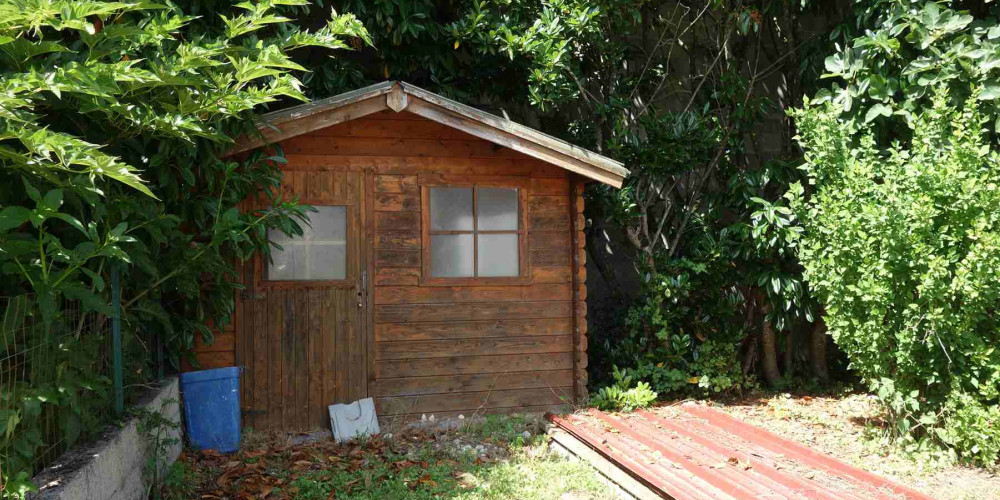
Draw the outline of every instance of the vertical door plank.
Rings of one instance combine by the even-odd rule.
[[[243,366],[241,375],[253,371],[254,394],[251,423],[258,428],[265,421],[267,406],[269,400],[268,387],[267,356],[268,331],[264,326],[267,320],[267,302],[258,298],[260,293],[259,284],[261,280],[260,272],[263,268],[257,257],[243,263],[246,290],[254,295],[247,300],[240,299],[244,291],[236,291],[237,301],[242,303],[244,308],[251,308],[254,313],[248,318],[245,314],[236,326],[234,324],[234,331],[242,331],[244,339],[249,337],[253,339],[252,348],[246,361],[240,361]],[[252,211],[259,209],[265,206],[264,198],[255,195],[248,203],[246,208]]]
[[[347,370],[349,373],[349,393],[348,397],[351,402],[360,398],[363,393],[364,378],[358,369],[363,366],[362,354],[363,346],[358,334],[357,321],[356,304],[351,311],[347,314],[345,324],[347,332],[347,340],[349,348],[349,366]]]
[[[322,303],[323,289],[309,290],[308,297],[308,350],[309,394],[309,427],[321,427],[324,421],[323,386],[323,380],[325,376],[325,364],[322,359],[328,354],[323,348]]]
[[[296,314],[295,291],[291,290],[283,293],[283,307],[282,350],[281,348],[283,367],[283,389],[282,420],[283,426],[286,430],[292,428],[296,413],[299,409],[295,407],[295,374],[296,370],[295,355],[295,330],[294,319]]]
[[[294,176],[294,172],[285,171],[279,188],[281,199],[286,200],[292,199],[295,194]]]
[[[346,310],[344,296],[344,290],[338,289],[333,291],[335,298],[334,316],[336,325],[335,336],[337,347],[336,377],[337,381],[337,398],[338,402],[348,402],[348,378],[347,376],[349,368],[348,357],[349,347],[345,314]]]
[[[345,197],[346,191],[349,187],[346,182],[346,178],[347,174],[340,172],[334,174],[332,195],[337,201],[343,203]]]
[[[357,295],[361,290],[360,286],[356,286],[350,299],[350,311],[346,319],[348,325],[350,353],[350,384],[351,390],[350,397],[351,401],[367,397],[367,376],[365,372],[366,363],[366,340],[362,334],[361,327],[363,323],[359,322],[360,317],[365,308],[358,308],[359,303],[363,305],[362,298]],[[361,206],[355,205],[353,223],[348,234],[354,250],[354,255],[359,256],[351,260],[352,274],[356,280],[361,280],[361,256],[364,248],[362,244],[364,237],[360,229]],[[361,176],[357,174],[351,174],[352,194],[357,192],[361,186],[358,181]]]
[[[359,247],[364,250],[360,254],[362,260],[361,265],[367,274],[364,309],[361,320],[362,324],[362,330],[366,339],[364,370],[367,378],[368,387],[364,397],[374,397],[375,385],[375,341],[373,315],[374,291],[374,257],[375,234],[372,222],[374,214],[374,197],[375,177],[373,172],[367,171],[364,175],[362,186],[360,189],[363,202],[361,214],[361,224],[363,240],[359,242]],[[419,210],[419,195],[416,202]]]
[[[324,366],[322,401],[325,408],[337,402],[337,373],[338,365],[336,361],[338,344],[335,340],[335,335],[338,328],[335,306],[336,300],[336,291],[328,289],[322,291],[322,325],[319,334],[322,339],[322,354],[321,361]]]
[[[250,327],[242,330],[244,336],[249,336],[253,338],[253,346],[252,357],[248,362],[249,368],[243,372],[253,372],[254,393],[253,406],[254,414],[250,420],[255,428],[260,428],[262,423],[266,420],[266,414],[261,412],[267,412],[269,399],[268,388],[268,363],[267,354],[268,350],[269,330],[266,326],[268,322],[268,305],[266,299],[259,296],[261,291],[251,288],[251,292],[255,294],[250,303],[253,311]]]
[[[252,335],[241,335],[234,335],[235,362],[236,366],[245,365],[253,351],[250,345],[252,341]],[[253,407],[253,400],[251,388],[253,374],[242,372],[239,377],[240,399],[240,411]],[[233,317],[233,329],[238,325],[247,323],[244,319],[248,309],[239,296],[239,292],[235,291],[235,299]],[[239,283],[248,283],[248,266],[244,263],[237,262],[236,267],[239,274]],[[217,334],[224,330],[220,327]],[[197,337],[202,334],[196,333]]]
[[[267,362],[268,405],[266,409],[267,413],[264,421],[266,426],[273,429],[280,429],[282,425],[283,390],[282,351],[283,309],[284,301],[280,290],[269,290],[266,298],[268,314],[265,330],[267,337],[267,345],[265,357]],[[254,330],[254,326],[244,330],[245,334]]]
[[[307,362],[306,352],[308,348],[308,310],[307,303],[308,289],[298,288],[295,291],[295,308],[294,321],[295,343],[293,372],[295,381],[294,386],[295,390],[293,400],[295,429],[305,429],[308,425],[308,376],[309,368]]]
[[[308,184],[306,176],[307,173],[302,171],[295,171],[291,173],[293,181],[292,184],[293,195],[301,199],[308,193]]]

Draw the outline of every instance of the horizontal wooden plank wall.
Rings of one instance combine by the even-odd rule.
[[[324,129],[284,143],[290,166],[307,169],[342,168],[371,168],[374,172],[374,238],[373,315],[375,346],[373,354],[374,386],[372,393],[380,415],[463,414],[551,409],[573,398],[573,305],[569,176],[566,171],[409,113],[385,112]],[[529,258],[532,280],[527,285],[421,286],[420,179],[421,173],[528,180]]]

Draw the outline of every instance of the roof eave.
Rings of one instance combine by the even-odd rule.
[[[588,178],[619,188],[629,173],[621,163],[512,121],[451,100],[404,82],[387,81],[328,98],[261,115],[257,120],[257,134],[240,137],[226,155],[232,155],[306,133],[388,109],[398,112],[405,110],[555,165]]]

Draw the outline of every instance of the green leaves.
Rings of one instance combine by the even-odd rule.
[[[342,49],[371,39],[355,17],[332,14],[326,25],[315,31],[303,31],[277,12],[281,6],[306,6],[303,0],[257,0],[217,9],[222,18],[205,19],[187,15],[174,3],[55,0],[4,0],[0,6],[0,296],[35,294],[30,311],[46,329],[62,320],[65,300],[78,304],[80,325],[92,323],[93,315],[110,315],[109,269],[116,264],[126,276],[121,290],[125,329],[143,328],[159,334],[175,364],[199,336],[211,343],[214,333],[205,324],[224,326],[232,314],[239,261],[268,250],[267,227],[282,227],[297,232],[306,209],[275,197],[282,177],[275,161],[253,153],[245,163],[219,161],[216,156],[227,149],[234,137],[249,131],[253,110],[284,98],[306,100],[298,73],[307,72],[288,52],[300,47]],[[72,441],[94,426],[93,403],[107,382],[80,375],[93,372],[94,352],[66,339],[58,354],[44,360],[59,368],[49,376],[31,371],[31,383],[10,394],[6,385],[0,398],[17,397],[0,405],[0,448],[18,450],[18,461],[12,467],[4,456],[0,496],[21,495],[29,485],[34,452],[60,436],[43,433],[39,415],[49,404],[70,415],[60,420],[62,438]],[[247,198],[260,199],[273,208],[243,213],[237,206]],[[99,331],[79,338],[106,345]]]
[[[985,85],[981,93],[979,93],[978,98],[980,100],[993,100],[1000,97],[1000,83],[992,82]]]
[[[292,19],[278,15],[275,15],[273,9],[276,4],[273,0],[265,0],[257,2],[251,2],[247,1],[236,4],[235,7],[249,11],[245,14],[234,18],[230,18],[220,14],[220,17],[226,25],[225,37],[228,39],[234,39],[248,33],[263,29],[267,24],[286,23]]]
[[[912,138],[883,149],[876,144],[878,122],[853,128],[845,127],[839,110],[829,103],[794,112],[806,156],[803,168],[815,190],[808,194],[800,185],[788,194],[803,229],[798,255],[805,269],[805,280],[826,306],[828,329],[859,375],[869,382],[890,416],[893,430],[898,436],[920,438],[931,425],[951,430],[958,420],[987,415],[989,411],[949,409],[949,402],[966,393],[966,407],[997,405],[997,391],[985,393],[978,388],[1000,384],[1000,357],[992,346],[1000,342],[996,312],[1000,297],[1000,220],[995,216],[1000,206],[1000,172],[994,167],[1000,156],[986,139],[982,108],[973,91],[962,107],[955,108],[947,85],[938,86],[928,107],[916,107],[911,118]],[[944,430],[930,435],[941,444],[952,448],[967,459],[996,462],[1000,432],[977,425],[984,432],[975,439]],[[888,105],[869,115],[886,116]],[[988,384],[981,381],[982,373],[991,373]],[[957,21],[937,20],[949,27]]]
[[[879,103],[872,106],[868,111],[865,116],[865,123],[869,123],[871,122],[880,116],[884,116],[889,117],[892,113],[892,107],[888,105]]]
[[[0,231],[5,231],[19,227],[27,221],[31,213],[29,209],[19,206],[9,206],[0,211]]]
[[[601,410],[630,412],[640,408],[644,408],[656,401],[658,394],[652,390],[648,383],[640,381],[633,386],[631,377],[626,370],[622,370],[615,366],[613,370],[614,383],[597,391],[593,396],[590,403]]]
[[[886,139],[906,135],[906,130],[899,125],[910,125],[915,110],[929,106],[933,88],[947,87],[955,103],[967,100],[973,87],[984,87],[979,99],[988,103],[988,114],[996,116],[999,111],[992,103],[1000,93],[995,86],[1000,76],[1000,48],[996,41],[1000,34],[1000,27],[992,16],[977,20],[969,12],[952,9],[949,2],[937,2],[930,0],[887,0],[866,4],[857,8],[858,34],[846,44],[847,48],[826,58],[826,76],[840,79],[832,87],[828,98],[814,100],[818,104],[830,99],[842,109],[845,116],[855,125],[875,123],[884,128]]]

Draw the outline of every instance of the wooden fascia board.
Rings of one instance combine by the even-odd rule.
[[[387,81],[361,88],[353,91],[322,99],[289,108],[268,113],[261,116],[261,120],[274,124],[280,124],[288,121],[304,119],[313,114],[325,112],[347,105],[390,93],[398,84],[397,82]]]
[[[400,83],[401,87],[406,93],[471,120],[521,138],[580,161],[597,167],[624,178],[629,172],[621,163],[531,128],[454,101],[406,83]]]
[[[467,117],[411,94],[406,110],[410,112],[439,123],[452,127],[480,138],[506,147],[589,178],[620,189],[625,176],[611,172],[510,132],[491,126],[478,120]]]
[[[228,156],[278,142],[285,139],[389,109],[384,96],[392,91],[395,82],[385,82],[348,93],[263,115],[257,121],[257,134],[247,134],[237,139],[231,149],[224,154]]]
[[[377,96],[371,98],[312,114],[305,118],[288,121],[278,124],[273,124],[262,119],[258,124],[259,135],[248,134],[238,139],[226,154],[227,156],[278,142],[282,140],[334,125],[388,109],[385,97]]]

